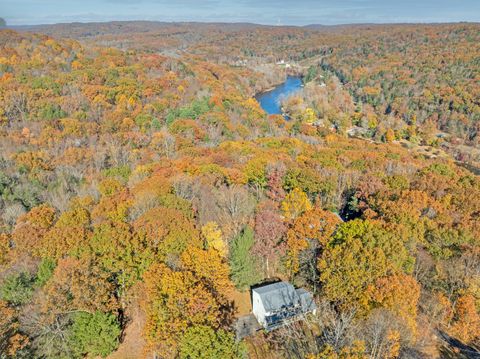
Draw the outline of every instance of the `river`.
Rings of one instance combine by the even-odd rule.
[[[268,114],[282,114],[281,101],[285,98],[301,89],[303,83],[300,77],[289,76],[284,83],[275,87],[273,90],[258,94],[256,98],[265,112]]]

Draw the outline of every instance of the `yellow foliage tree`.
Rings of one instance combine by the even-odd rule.
[[[385,136],[385,141],[388,143],[390,143],[394,141],[395,139],[395,135],[394,131],[390,128],[386,131]]]
[[[400,341],[401,337],[399,331],[397,330],[390,330],[387,336],[387,341],[389,345],[389,346],[388,350],[386,354],[386,358],[391,359],[389,358],[394,359],[399,357],[400,353],[400,347],[401,349]]]
[[[201,232],[203,237],[205,241],[205,245],[207,249],[214,249],[218,251],[222,256],[226,256],[228,254],[228,250],[223,238],[222,232],[217,223],[213,222],[208,222],[202,227]]]
[[[163,264],[154,264],[144,275],[146,294],[144,306],[147,318],[146,325],[144,329],[146,338],[149,345],[149,349],[158,354],[163,358],[175,358],[177,354],[178,343],[180,338],[191,325],[208,325],[215,329],[219,328],[221,316],[220,309],[223,303],[208,286],[207,282],[197,277],[191,271],[175,271]]]
[[[303,115],[303,119],[305,123],[309,124],[313,124],[317,119],[315,111],[311,108],[307,108],[304,112]]]
[[[104,180],[99,184],[98,188],[102,196],[110,196],[117,193],[122,190],[122,185],[118,180],[110,178],[108,178]]]
[[[296,218],[302,214],[306,211],[312,209],[312,205],[306,194],[299,188],[295,188],[287,195],[285,199],[281,204],[281,208],[285,217],[290,220],[292,220]]]
[[[364,341],[356,340],[349,346],[344,347],[338,352],[329,344],[323,346],[320,352],[316,355],[310,355],[305,359],[364,359],[368,358],[366,351],[366,346]]]
[[[230,276],[230,269],[224,257],[221,256],[219,252],[213,249],[204,250],[194,246],[190,246],[181,254],[181,261],[185,269],[195,274],[197,278],[201,279],[202,283],[208,283],[209,287],[214,289],[216,293],[224,295],[228,294],[229,291],[233,289],[233,285],[229,278]]]

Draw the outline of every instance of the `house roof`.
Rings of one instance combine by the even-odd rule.
[[[266,312],[272,312],[283,308],[288,307],[299,304],[300,299],[294,287],[290,283],[284,282],[279,282],[264,286],[253,289],[252,291],[258,293],[262,301],[264,307]]]
[[[317,308],[311,293],[302,288],[296,290],[297,294],[300,298],[300,302],[304,311],[312,311]]]

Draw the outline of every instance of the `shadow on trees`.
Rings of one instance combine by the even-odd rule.
[[[480,359],[480,352],[479,348],[465,344],[459,340],[455,338],[450,336],[446,333],[442,331],[438,331],[438,336],[444,343],[440,349],[442,358],[446,358],[448,359],[452,358]]]

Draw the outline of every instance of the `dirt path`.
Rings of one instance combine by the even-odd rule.
[[[138,300],[134,300],[131,305],[127,315],[130,321],[127,325],[125,331],[123,341],[120,345],[117,351],[108,356],[108,359],[136,359],[145,358],[144,348],[145,344],[142,334],[145,323],[145,313],[143,312],[138,304]]]

